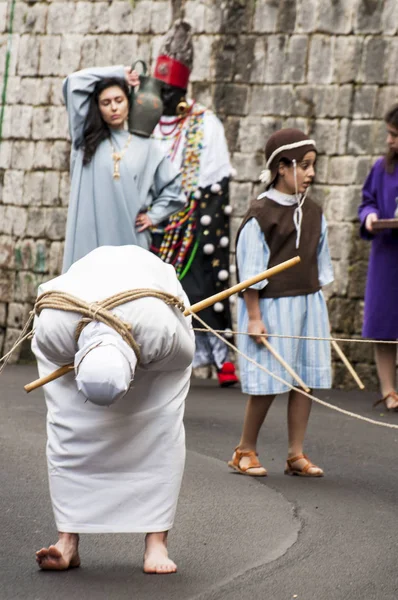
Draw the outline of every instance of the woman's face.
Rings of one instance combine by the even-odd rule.
[[[115,85],[105,89],[100,94],[98,100],[98,104],[101,115],[106,124],[110,127],[116,129],[123,128],[125,122],[128,116],[129,106],[127,97],[123,90],[119,86]]]
[[[311,184],[315,176],[315,170],[316,154],[313,150],[305,154],[301,161],[296,164],[297,189],[298,193],[304,193]],[[296,187],[294,169],[293,164],[288,166],[280,162],[278,174],[279,174],[275,188],[282,192],[291,195],[296,193]]]
[[[394,126],[390,124],[387,123],[386,130],[387,128],[387,144],[390,150],[397,154],[398,154],[398,129]]]

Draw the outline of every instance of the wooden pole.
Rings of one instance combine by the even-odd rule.
[[[333,340],[331,343],[332,346],[344,364],[361,390],[365,389],[365,386],[352,366],[336,341]]]
[[[261,338],[261,341],[267,349],[280,363],[286,370],[308,394],[311,391],[301,378],[299,376],[289,365],[273,347],[270,343],[266,338]]]
[[[294,266],[300,262],[300,257],[297,256],[271,268],[251,278],[233,286],[225,290],[191,306],[184,311],[184,316],[188,316],[189,314],[198,312],[234,294],[245,290],[255,284],[287,269]],[[46,377],[38,379],[24,386],[25,392],[29,392],[43,385],[60,377],[74,369],[74,365],[68,365],[58,369]]]

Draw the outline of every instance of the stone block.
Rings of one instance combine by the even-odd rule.
[[[372,142],[373,146],[373,150],[372,154],[379,155],[385,153],[386,149],[386,134],[385,123],[378,121],[373,121],[373,140]]]
[[[230,202],[234,209],[233,214],[236,218],[238,216],[240,217],[244,215],[248,209],[250,201],[252,200],[252,184],[246,183],[231,182],[230,187]]]
[[[20,33],[37,33],[41,34],[45,33],[46,29],[47,8],[46,4],[41,3],[33,4],[26,4],[22,2],[18,2],[15,6],[14,21],[13,25],[14,31],[18,31]]]
[[[134,4],[132,16],[132,31],[136,33],[149,33],[151,26],[151,19],[152,5],[153,3],[149,0],[142,0]]]
[[[11,351],[18,339],[21,333],[21,330],[8,327],[6,331],[3,349],[4,355]],[[8,365],[16,364],[19,359],[21,351],[21,346],[18,346],[12,353],[8,361]]]
[[[63,76],[65,76],[80,69],[81,53],[84,38],[82,34],[67,34],[62,37],[57,74]]]
[[[236,235],[242,221],[242,217],[232,217],[230,220],[230,232],[231,248],[235,248],[236,240]]]
[[[159,0],[155,3],[152,3],[151,10],[151,21],[150,23],[151,31],[156,34],[161,34],[166,33],[169,29],[172,23],[172,8],[170,2],[161,0]]]
[[[41,37],[36,35],[22,35],[20,39],[17,71],[18,75],[24,76],[37,76],[39,64],[40,52],[40,41]]]
[[[25,205],[41,205],[42,201],[43,193],[43,186],[44,176],[43,172],[37,171],[30,172],[26,172],[24,178],[23,200]]]
[[[356,158],[351,156],[347,156],[337,157],[335,156],[330,158],[329,165],[329,181],[333,182],[333,184],[351,184],[355,182],[355,176]]]
[[[13,299],[13,291],[15,279],[15,272],[2,270],[0,273],[0,302],[11,302]]]
[[[266,57],[265,80],[266,83],[283,83],[285,80],[283,64],[284,66],[287,54],[288,42],[288,36],[280,34],[278,35],[269,35],[267,41],[267,53]]]
[[[27,212],[25,208],[10,205],[8,206],[0,206],[0,232],[7,234],[11,234],[17,237],[23,236],[25,232],[26,228],[27,220]]]
[[[212,107],[213,98],[212,93],[212,85],[206,82],[196,82],[192,84],[192,97],[198,102],[208,108]]]
[[[14,257],[14,239],[10,236],[5,236],[1,235],[0,238],[0,270],[9,269],[14,269],[15,262]]]
[[[69,170],[70,148],[70,143],[62,141],[55,141],[52,146],[51,155],[51,160],[53,168],[57,170],[65,171]]]
[[[113,47],[113,55],[112,59],[111,64],[118,65],[130,65],[138,58],[137,47],[138,36],[130,34],[128,35],[118,35],[117,39],[117,43]]]
[[[367,38],[364,43],[364,47],[362,67],[364,82],[369,84],[372,83],[377,83],[381,84],[385,82],[386,76],[386,68],[389,51],[389,45],[386,39],[380,38]]]
[[[253,3],[242,0],[233,0],[229,2],[224,2],[221,4],[222,16],[221,33],[236,34],[241,35],[241,34],[250,30],[253,17]]]
[[[44,174],[43,189],[43,193],[42,206],[59,206],[61,202],[59,195],[59,180],[60,176],[59,172],[54,170],[55,171],[46,171]]]
[[[356,8],[356,0],[338,0],[333,2],[319,2],[317,18],[317,30],[335,35],[338,34],[347,34],[351,32],[353,15]]]
[[[8,3],[4,1],[0,3],[0,33],[2,33],[6,31],[7,25],[7,15]]]
[[[70,188],[70,178],[69,173],[61,173],[60,175],[60,179],[59,196],[61,200],[61,205],[64,206],[68,206],[69,202]]]
[[[141,59],[147,62],[147,64],[154,68],[154,59],[151,64],[151,56],[152,58],[151,49],[151,42],[152,38],[148,35],[139,35],[137,41],[137,56]],[[157,58],[154,56],[153,54],[154,58]]]
[[[37,274],[29,271],[20,271],[16,273],[14,288],[14,301],[21,302],[28,302],[33,303],[36,299],[39,285],[47,278],[41,274]]]
[[[5,303],[0,303],[0,327],[4,327],[6,323],[7,315],[7,304]]]
[[[316,173],[315,178],[318,183],[327,183],[328,179],[328,171],[329,157],[322,155],[318,155],[315,169]]]
[[[195,0],[186,0],[184,7],[186,15],[189,15],[189,21],[194,25],[195,33],[197,34],[207,32],[209,32],[205,25],[206,19],[206,14],[208,7],[204,4],[206,3],[198,2]],[[219,24],[221,27],[221,17]],[[219,28],[215,31],[219,32]]]
[[[333,77],[334,49],[335,39],[325,35],[314,35],[311,40],[309,53],[308,76],[308,82],[314,84],[328,84],[332,83]]]
[[[23,184],[24,172],[21,170],[7,170],[4,176],[3,199],[3,203],[6,204],[19,205],[23,204]]]
[[[335,332],[343,332],[346,334],[350,334],[355,333],[355,324],[356,304],[347,299],[343,298],[332,297],[329,301],[328,305],[330,322],[332,330]]]
[[[341,223],[334,224],[330,223],[328,227],[328,238],[331,258],[337,260],[347,260],[350,252],[350,240],[351,242],[353,228],[351,224]]]
[[[11,302],[8,307],[8,311],[7,326],[13,328],[20,330],[24,327],[26,321],[25,317],[26,313],[26,309],[24,304],[17,303]]]
[[[364,296],[366,282],[367,268],[368,267],[367,262],[363,261],[358,261],[350,266],[350,276],[348,290],[348,298],[357,298],[362,299]]]
[[[221,29],[222,25],[223,9],[221,3],[211,2],[205,7],[204,24],[204,30],[208,33],[218,33]],[[186,15],[190,14],[187,8]],[[194,2],[198,7],[198,3],[194,0]],[[193,24],[197,21],[192,20]],[[200,25],[200,19],[199,21],[199,27]]]
[[[9,76],[8,79],[6,93],[6,99],[8,104],[15,104],[20,103],[21,99],[21,77],[17,76]]]
[[[236,152],[233,157],[232,163],[237,172],[236,181],[252,181],[250,182],[258,181],[260,173],[264,167],[264,157],[263,152],[260,152],[248,154]]]
[[[381,33],[381,19],[384,0],[367,0],[362,2],[358,2],[354,16],[354,32],[357,34],[376,34]]]
[[[306,133],[308,134],[309,132],[309,123],[307,119],[299,118],[295,117],[291,117],[289,118],[285,118],[282,122],[282,126],[286,128],[295,128],[300,129]]]
[[[64,208],[55,208],[48,211],[47,214],[45,234],[46,238],[53,240],[60,240],[64,239],[65,235],[67,214],[67,210]]]
[[[287,83],[303,83],[306,78],[306,70],[308,50],[308,37],[301,35],[292,35],[288,41],[287,47],[286,62],[283,69],[284,75],[284,81]]]
[[[214,94],[214,104],[216,113],[222,115],[226,114],[231,115],[245,115],[247,111],[248,93],[249,89],[248,86],[235,84],[230,84],[216,84]]]
[[[388,62],[387,63],[387,73],[386,80],[387,78],[387,83],[391,84],[396,85],[398,81],[398,68],[397,64],[398,56],[398,39],[394,38],[388,42],[388,54],[386,58]]]
[[[64,244],[61,242],[52,242],[50,250],[48,267],[49,269],[49,273],[51,276],[55,276],[59,275],[62,271],[63,256],[64,250]]]
[[[34,155],[34,142],[22,141],[15,141],[13,144],[11,164],[11,169],[29,170],[32,168]]]
[[[250,83],[263,83],[265,80],[266,62],[267,44],[267,40],[264,36],[260,36],[255,39],[253,58],[252,65],[250,72]]]
[[[53,108],[48,106],[46,107],[36,107],[33,109],[32,130],[32,138],[35,140],[53,139]]]
[[[49,264],[50,244],[45,240],[37,240],[34,249],[34,256],[33,254],[34,261],[33,268],[34,272],[39,273],[47,273],[49,269]]]
[[[373,154],[373,123],[370,121],[357,120],[352,122],[349,133],[348,152],[355,155],[362,154]]]
[[[80,68],[84,68],[88,66],[96,64],[96,58],[95,60],[96,50],[96,45],[97,39],[95,35],[89,35],[84,37],[81,50],[81,61]]]
[[[105,2],[95,2],[92,6],[91,22],[90,33],[96,34],[109,33],[110,29],[110,11],[111,3]],[[96,36],[97,40],[101,36]]]
[[[295,94],[292,86],[288,85],[268,85],[264,86],[252,86],[251,91],[249,105],[249,115],[275,115],[276,117],[292,115],[293,110],[293,105]]]
[[[348,266],[348,261],[344,260],[332,260],[334,279],[333,283],[327,287],[328,292],[329,294],[328,299],[332,296],[338,296],[342,297],[346,296],[347,292],[349,279]]]
[[[395,99],[398,98],[398,85],[386,85],[378,89],[378,94],[376,107],[375,112],[375,117],[378,119],[384,119],[385,114],[390,108]]]
[[[236,37],[218,36],[213,37],[201,36],[197,39],[203,42],[212,40],[210,51],[211,55],[211,64],[207,64],[208,73],[212,73],[212,78],[219,82],[224,81],[231,81],[234,75],[238,41]],[[205,80],[211,77],[205,73],[202,77]]]
[[[348,153],[347,151],[349,131],[350,124],[350,120],[342,118],[340,121],[338,129],[338,134],[336,152],[337,154],[344,155]]]
[[[316,30],[316,23],[318,11],[318,0],[297,0],[296,31],[302,33],[308,33],[312,32]]]
[[[255,61],[255,50],[256,38],[253,36],[243,35],[239,37],[236,49],[235,59],[233,69],[233,80],[236,82],[243,82],[247,83],[251,81],[251,74]]]
[[[4,140],[1,140],[0,149],[0,169],[9,169],[11,164],[12,148],[12,143],[13,142],[2,139]]]
[[[52,81],[48,78],[26,77],[22,77],[20,81],[19,98],[18,102],[30,105],[46,105],[52,103],[51,92]]]
[[[95,66],[107,66],[109,65],[114,52],[114,45],[117,41],[114,35],[101,35],[97,37],[96,43],[95,58]]]
[[[25,239],[15,243],[15,270],[19,271],[24,270],[33,270],[35,264],[36,246],[36,242],[31,239]]]
[[[118,34],[132,31],[133,20],[132,13],[132,7],[130,1],[118,1],[111,4],[109,8],[109,32]]]
[[[63,106],[65,110],[65,105],[62,91],[63,81],[64,78],[58,78],[54,77],[49,80],[51,82],[50,89],[50,97],[49,101],[44,104],[49,104],[55,106]]]
[[[35,169],[48,169],[52,167],[52,161],[51,157],[52,149],[52,143],[48,141],[38,141],[35,145],[35,150],[34,154],[33,167]]]
[[[49,5],[47,19],[47,34],[63,34],[66,32],[74,33],[76,3],[72,2],[53,2]]]
[[[214,36],[201,35],[193,38],[194,55],[202,57],[200,61],[194,61],[193,69],[190,78],[192,82],[199,81],[208,81],[212,79],[212,73],[216,67],[212,57],[213,51]],[[213,59],[216,63],[217,58]]]
[[[297,10],[296,1],[288,0],[280,0],[278,4],[278,14],[276,27],[277,31],[285,33],[292,33],[295,31],[297,14]]]
[[[92,14],[93,7],[93,3],[89,1],[80,1],[75,4],[75,10],[73,22],[73,28],[71,31],[78,33],[87,34],[91,32]]]
[[[272,33],[276,32],[277,28],[278,12],[278,3],[273,0],[264,0],[261,2],[255,2],[255,9],[253,27],[253,31],[261,33]]]
[[[52,112],[52,128],[51,137],[54,139],[60,139],[65,140],[68,136],[68,116],[64,106],[55,106],[51,108]]]
[[[0,74],[5,67],[7,49],[10,48],[11,52],[9,56],[9,60],[8,73],[10,77],[20,74],[17,71],[17,65],[19,60],[20,42],[21,37],[19,33],[15,33],[10,36],[8,34],[0,35]]]
[[[396,35],[398,30],[398,3],[394,0],[385,0],[383,4],[383,9],[381,18],[382,30],[384,35]]]
[[[316,141],[317,148],[319,152],[328,155],[335,154],[337,149],[339,122],[337,119],[318,119],[311,125],[310,134]]]
[[[370,171],[372,164],[371,158],[367,156],[368,157],[358,157],[356,162],[355,177],[355,184],[364,184],[366,178]]]
[[[40,207],[29,207],[28,212],[28,219],[26,231],[26,236],[33,238],[41,238],[45,237],[46,229],[46,217],[47,209]]]
[[[15,105],[11,107],[11,115],[10,120],[11,126],[10,137],[16,138],[27,139],[31,138],[31,132],[33,111],[33,107],[29,106],[21,105]]]
[[[362,52],[363,48],[363,38],[361,37],[349,35],[350,36],[337,36],[335,40],[333,72],[333,81],[340,83],[346,83],[358,81],[358,67],[361,63]]]
[[[56,76],[60,74],[60,63],[61,41],[62,39],[60,35],[54,36],[43,36],[40,45],[40,54],[39,75],[47,75]]]

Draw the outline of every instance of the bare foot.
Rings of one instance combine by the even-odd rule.
[[[47,548],[43,548],[36,553],[36,560],[40,568],[44,570],[64,570],[81,566],[80,565],[80,559],[78,551],[79,536],[77,534],[59,533],[59,540],[55,545],[51,545]]]
[[[167,532],[163,532],[161,533],[153,533],[147,534],[145,542],[144,567],[143,568],[144,572],[148,574],[169,574],[177,572],[177,565],[168,557],[167,542]]]

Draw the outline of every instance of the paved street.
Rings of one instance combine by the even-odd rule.
[[[22,386],[36,377],[35,368],[30,366],[9,366],[0,377],[0,427],[1,511],[0,600],[125,600],[291,600],[396,600],[398,596],[397,540],[398,536],[397,502],[398,488],[398,431],[372,426],[318,406],[314,407],[307,439],[307,453],[326,470],[324,479],[293,478],[282,475],[286,453],[286,399],[282,398],[272,407],[267,424],[261,435],[260,458],[269,471],[269,478],[256,480],[233,473],[225,466],[239,438],[245,400],[239,390],[219,390],[213,381],[194,381],[187,403],[186,420],[188,457],[175,528],[170,537],[170,553],[180,570],[173,576],[147,576],[142,573],[143,535],[84,535],[81,542],[82,568],[63,573],[39,572],[34,561],[34,550],[54,541],[56,535],[48,492],[45,456],[45,408],[41,390],[26,395]],[[379,415],[383,411],[370,408],[377,395],[370,393],[332,391],[319,396],[354,412],[398,424],[398,414]]]

